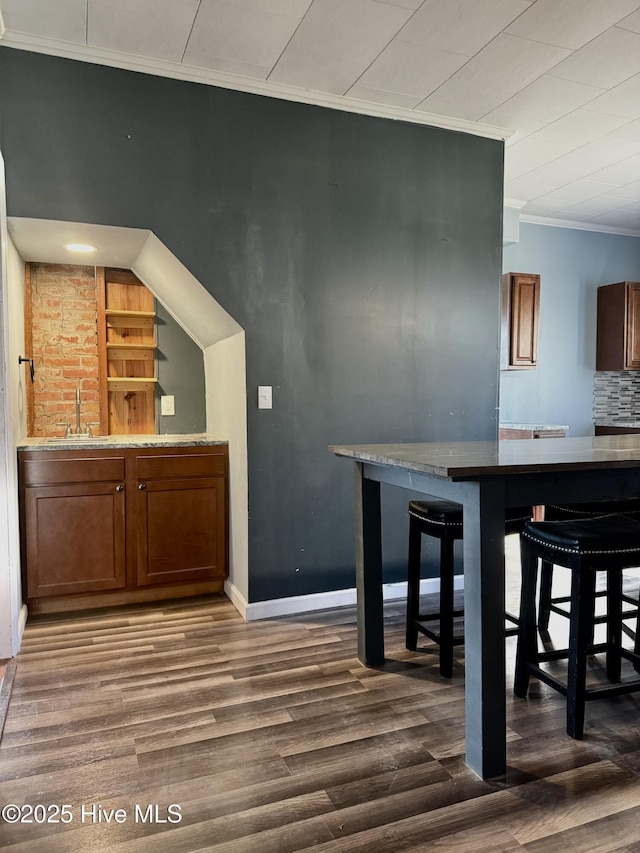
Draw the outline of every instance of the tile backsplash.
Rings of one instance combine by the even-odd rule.
[[[640,371],[599,371],[594,374],[594,386],[593,409],[594,421],[600,421],[609,419],[622,421],[635,420],[640,420]]]

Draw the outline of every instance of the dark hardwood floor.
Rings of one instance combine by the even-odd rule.
[[[640,851],[640,698],[628,697],[588,704],[585,741],[574,742],[565,735],[563,697],[536,683],[528,701],[513,698],[508,684],[508,776],[500,782],[482,782],[463,764],[464,657],[460,648],[451,682],[439,678],[436,654],[405,651],[403,604],[387,607],[387,663],[380,669],[366,670],[357,662],[354,608],[245,624],[225,598],[211,597],[65,618],[41,617],[28,622],[0,748],[0,805],[69,804],[70,823],[0,823],[0,846],[17,851],[94,851],[280,853],[313,849],[314,853],[426,851]],[[167,819],[170,804],[180,805],[182,822],[142,822],[142,817]],[[123,823],[106,822],[112,809],[122,809]],[[514,640],[508,640],[508,668],[511,681]]]

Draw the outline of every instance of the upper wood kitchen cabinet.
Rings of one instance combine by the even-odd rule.
[[[597,324],[596,369],[600,371],[615,370],[640,370],[640,282],[626,281],[599,287],[597,298]]]
[[[540,276],[536,274],[528,274],[511,272],[502,275],[501,345],[501,369],[528,369],[537,367],[538,349],[538,327],[540,292]]]

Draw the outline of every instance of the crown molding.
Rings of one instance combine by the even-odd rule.
[[[443,116],[326,93],[303,89],[289,85],[146,57],[133,56],[115,51],[35,36],[0,28],[0,45],[11,48],[57,56],[64,58],[197,83],[343,111],[440,128],[503,141],[509,138],[514,131],[496,126],[453,117]]]
[[[545,217],[522,214],[520,214],[520,223],[527,223],[553,227],[587,231],[633,237],[640,237],[640,230],[636,229],[628,229],[589,222],[568,220],[549,217]]]
[[[503,202],[504,206],[510,208],[518,210],[522,209],[527,203],[527,201],[523,201],[515,199],[504,197]]]

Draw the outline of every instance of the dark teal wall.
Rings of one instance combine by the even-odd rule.
[[[203,352],[165,308],[156,299],[157,374],[158,378],[157,399],[157,417],[158,433],[163,434],[206,432],[205,381]],[[174,397],[175,415],[166,417],[161,414],[160,395],[169,395]]]
[[[500,142],[428,127],[358,115],[0,48],[0,141],[6,164],[9,214],[151,229],[246,330],[248,415],[250,601],[354,586],[351,465],[328,454],[329,443],[347,443],[494,438],[496,431],[503,146]],[[404,577],[407,533],[406,493],[385,491],[384,552],[387,580]],[[273,410],[256,410],[256,386],[273,385]]]

